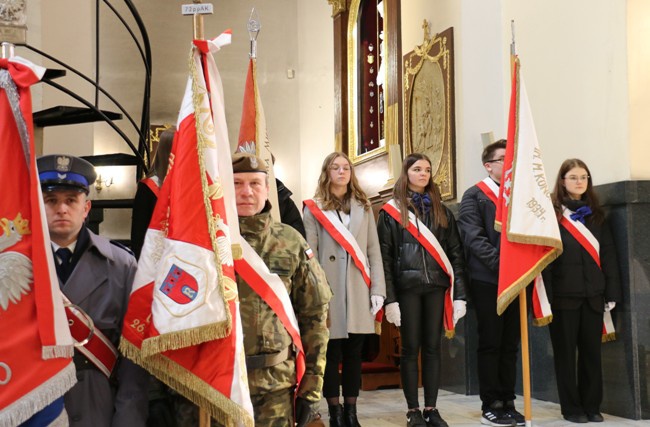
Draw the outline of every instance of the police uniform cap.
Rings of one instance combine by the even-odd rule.
[[[232,159],[233,173],[260,172],[264,173],[268,173],[266,163],[264,160],[252,154],[248,153],[244,153],[238,152],[233,155]]]
[[[90,185],[95,182],[97,176],[94,167],[90,162],[78,157],[60,154],[44,155],[37,159],[37,164],[42,191],[53,191],[57,189],[72,189],[88,194]]]

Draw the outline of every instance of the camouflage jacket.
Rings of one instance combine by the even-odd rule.
[[[261,257],[272,273],[276,273],[282,279],[290,296],[299,325],[303,345],[306,357],[306,371],[297,395],[311,401],[319,401],[321,392],[326,358],[326,351],[329,334],[326,322],[329,301],[332,295],[323,270],[311,253],[308,245],[299,233],[292,228],[283,224],[274,222],[268,212],[249,217],[239,217],[239,223],[242,236]],[[275,313],[241,278],[237,276],[244,340],[245,352],[247,356],[281,351],[292,343],[292,339]],[[296,386],[294,357],[271,368],[250,370],[248,374],[251,396]]]

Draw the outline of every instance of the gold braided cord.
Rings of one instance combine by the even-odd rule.
[[[180,365],[160,354],[149,357],[144,357],[139,349],[127,340],[122,338],[120,345],[120,351],[127,357],[153,374],[159,379],[205,410],[217,421],[227,427],[233,427],[240,423],[247,427],[253,427],[254,423],[253,418],[239,405],[219,392],[213,387]]]
[[[227,302],[224,287],[225,286],[221,261],[216,237],[217,233],[216,219],[212,208],[212,204],[209,196],[210,192],[207,180],[205,167],[204,148],[213,146],[208,137],[206,137],[205,132],[214,133],[214,125],[211,120],[206,120],[205,123],[211,129],[203,129],[200,114],[206,114],[210,115],[211,111],[210,107],[202,110],[201,106],[208,95],[206,87],[199,84],[199,75],[194,57],[195,47],[191,50],[189,65],[192,78],[192,101],[194,109],[195,124],[197,139],[197,151],[199,163],[204,204],[210,238],[213,250],[213,254],[218,274],[218,291],[225,308],[226,318],[226,328],[227,332],[224,336],[230,334],[232,326],[232,320],[230,312],[227,308]],[[208,99],[208,106],[211,101]],[[234,220],[230,218],[227,220]]]

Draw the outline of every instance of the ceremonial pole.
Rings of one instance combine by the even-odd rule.
[[[524,415],[526,422],[526,427],[532,427],[532,414],[531,395],[530,372],[529,337],[528,336],[528,317],[526,287],[523,287],[519,293],[520,321],[521,352],[522,358],[522,381],[524,401]],[[515,27],[514,20],[511,20],[511,29],[512,39],[510,47],[510,52],[511,78],[515,70],[516,53],[515,34]]]
[[[200,0],[193,0],[193,4],[182,5],[182,15],[193,15],[193,36],[194,40],[204,40],[204,27],[203,14],[213,14],[213,5],[209,3],[204,3]],[[204,408],[200,407],[199,410],[199,427],[210,427],[211,423],[211,418],[208,412]]]

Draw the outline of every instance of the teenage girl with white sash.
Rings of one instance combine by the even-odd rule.
[[[385,307],[387,320],[400,328],[401,340],[400,367],[403,391],[407,402],[407,426],[447,426],[436,408],[441,368],[441,337],[444,323],[448,333],[453,333],[453,325],[449,325],[452,316],[451,299],[453,299],[453,323],[465,315],[465,270],[463,250],[455,219],[449,209],[443,205],[438,187],[433,181],[431,171],[431,161],[424,154],[412,153],[403,162],[401,174],[394,187],[393,199],[381,210],[378,221],[378,230],[386,282],[386,294]],[[422,349],[422,382],[424,389],[424,412],[420,411],[418,396],[418,355]],[[453,294],[445,294],[453,283]],[[401,224],[413,224],[410,231]],[[424,234],[428,234],[428,240],[420,240]],[[438,250],[431,249],[437,245]]]
[[[550,334],[553,347],[555,368],[561,411],[565,419],[573,423],[600,422],[604,420],[599,410],[602,398],[601,341],[603,326],[603,313],[612,309],[621,298],[621,291],[617,258],[613,239],[593,189],[591,174],[586,164],[578,159],[567,159],[560,167],[552,197],[556,215],[560,224],[563,252],[543,273],[553,312],[553,320],[550,326]]]
[[[361,383],[362,350],[366,334],[374,334],[376,315],[382,307],[385,296],[384,274],[374,216],[367,197],[359,185],[349,158],[344,153],[334,152],[326,157],[323,163],[314,199],[305,201],[304,222],[307,241],[324,270],[333,293],[329,308],[329,326],[330,338],[327,349],[327,361],[324,375],[323,394],[328,403],[331,427],[358,427],[356,403]],[[343,408],[339,401],[341,384],[344,403]],[[339,379],[339,363],[342,367],[342,385]]]

